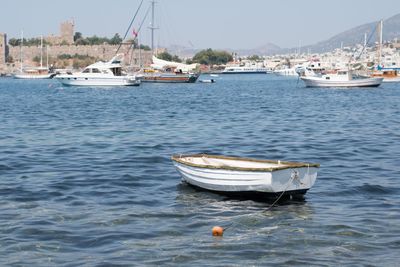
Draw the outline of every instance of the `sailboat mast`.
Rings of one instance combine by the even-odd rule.
[[[22,48],[23,50],[22,46],[23,48],[23,31],[21,31],[21,35],[20,48],[20,69],[22,73],[23,67],[23,53]]]
[[[156,4],[155,0],[152,0],[151,3],[152,11],[151,26],[149,27],[151,31],[151,48],[154,54],[154,32],[157,28],[155,26],[155,14],[154,16],[155,10],[155,2]]]
[[[49,47],[50,46],[46,45],[46,67],[48,70],[49,66],[48,62],[49,64],[49,56],[48,51],[49,53]]]
[[[141,54],[141,49],[140,40],[138,36],[137,41],[138,39],[139,54],[139,69],[141,70],[142,69],[142,65],[141,58],[142,57]]]
[[[381,64],[382,54],[383,38],[383,20],[381,20],[380,23],[379,42],[379,51],[378,66],[382,65]]]
[[[42,69],[43,65],[43,36],[41,36],[41,40],[40,51],[40,66]]]

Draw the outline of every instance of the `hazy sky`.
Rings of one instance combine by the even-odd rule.
[[[156,17],[156,24],[160,29],[156,31],[156,44],[160,46],[175,44],[198,48],[254,48],[270,42],[283,47],[298,47],[299,41],[303,45],[312,44],[326,39],[343,31],[362,24],[388,18],[400,12],[400,0],[337,0],[333,1],[315,0],[282,0],[278,1],[260,0],[157,0],[155,13]],[[60,22],[73,18],[75,22],[75,30],[80,32],[85,36],[97,35],[110,37],[117,33],[124,34],[141,0],[67,0],[62,1],[54,0],[13,0],[1,2],[0,32],[6,32],[10,38],[19,37],[22,29],[26,37],[31,37],[51,34],[58,34]],[[150,44],[149,19],[144,24],[140,35],[143,43]],[[145,0],[140,13],[134,24],[137,29],[144,16],[145,11],[150,4],[150,0]]]

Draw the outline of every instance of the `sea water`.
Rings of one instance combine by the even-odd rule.
[[[387,83],[377,88],[351,89],[327,89],[305,88],[300,80],[269,75],[220,75],[213,84],[143,84],[139,87],[107,88],[63,87],[54,80],[26,80],[0,79],[0,265],[5,266],[263,266],[367,266],[399,266],[400,253],[400,85]],[[204,153],[278,160],[315,162],[321,164],[317,180],[304,199],[279,203],[268,211],[269,203],[233,199],[196,189],[182,183],[169,157],[176,153]],[[212,237],[211,228],[217,225],[228,227],[223,237]],[[209,79],[206,74],[199,79]]]

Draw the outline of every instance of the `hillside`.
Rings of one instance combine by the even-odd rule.
[[[310,51],[314,53],[328,52],[341,47],[342,41],[344,46],[352,46],[356,44],[362,44],[364,41],[364,34],[367,33],[368,37],[372,34],[368,44],[373,44],[377,39],[377,29],[378,21],[369,23],[364,24],[345,31],[334,36],[327,40],[322,41],[312,45],[300,47],[302,51]],[[236,52],[239,56],[262,55],[269,55],[290,53],[297,50],[299,48],[281,48],[273,43],[268,43],[262,46],[250,49],[222,49],[231,52]],[[390,41],[396,38],[400,39],[400,14],[398,14],[384,21],[383,32],[383,39],[389,41]],[[167,49],[174,54],[184,57],[190,57],[202,49],[196,49],[179,46],[172,46]]]
[[[364,34],[367,33],[369,38],[371,34],[372,34],[369,44],[376,42],[377,40],[377,29],[378,21],[361,25],[346,31],[338,34],[327,40],[319,42],[313,45],[302,47],[303,51],[310,49],[310,51],[315,52],[324,52],[331,51],[336,48],[340,48],[342,41],[344,46],[350,46],[364,42]],[[384,21],[383,26],[383,39],[389,41],[395,38],[400,38],[400,14],[398,14]]]

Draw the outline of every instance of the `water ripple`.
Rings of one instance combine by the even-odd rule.
[[[144,84],[137,88],[63,88],[51,81],[27,81],[0,79],[0,207],[0,266],[130,266],[134,265],[197,266],[333,266],[390,266],[399,261],[398,250],[400,246],[400,201],[399,172],[400,92],[395,84],[386,84],[380,88],[347,90],[311,89],[296,85],[296,80],[266,75],[221,76],[216,84],[182,84],[172,85]],[[268,211],[269,203],[235,199],[196,189],[182,183],[169,158],[177,153],[209,153],[261,158],[318,162],[321,166],[316,184],[303,199],[281,202]],[[223,238],[212,238],[210,231],[215,224],[227,227]]]

